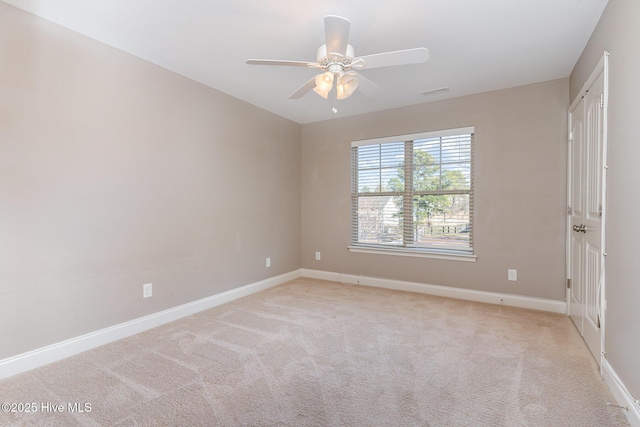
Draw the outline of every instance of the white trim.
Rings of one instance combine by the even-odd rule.
[[[349,252],[399,256],[414,257],[440,259],[470,262],[476,262],[477,256],[473,254],[457,253],[453,252],[440,252],[419,250],[415,250],[404,248],[390,249],[378,248],[363,246],[348,246]]]
[[[396,142],[401,142],[431,138],[452,136],[470,134],[474,134],[474,126],[425,132],[414,134],[402,135],[385,137],[363,140],[351,141],[351,147],[355,147],[387,143]]]
[[[96,331],[24,353],[15,356],[0,360],[0,379],[7,378],[27,371],[127,337],[223,304],[279,285],[295,279],[301,277],[301,269],[273,277],[188,303]]]
[[[626,417],[630,425],[634,427],[640,427],[640,403],[634,399],[624,384],[617,375],[607,360],[604,356],[601,359],[601,369],[604,380],[616,400],[617,405],[622,406],[620,409]]]
[[[601,344],[601,351],[604,355],[606,351],[605,341],[606,335],[606,255],[606,240],[607,206],[608,150],[608,109],[609,87],[609,52],[605,51],[602,58],[604,86],[603,91],[603,126],[602,159],[601,198],[602,207],[601,212],[601,278],[600,276],[601,283],[598,310],[599,308],[601,333],[600,332]]]
[[[570,206],[571,198],[571,192],[573,183],[572,174],[573,170],[572,165],[573,133],[572,135],[573,114],[578,104],[573,105],[568,109],[567,124],[567,147],[566,190],[565,205],[567,210],[565,220],[565,277],[568,285],[568,280],[574,281],[571,274],[571,226],[572,214],[569,213],[569,208],[573,209],[574,207]],[[565,291],[567,306],[566,315],[571,317],[571,290],[567,285]]]
[[[352,285],[361,285],[413,292],[479,302],[518,307],[562,314],[566,313],[566,301],[561,301],[515,295],[473,290],[460,288],[403,281],[338,273],[306,269],[302,269],[302,276],[305,277],[339,282]]]
[[[608,73],[608,60],[609,52],[605,50],[603,55],[594,69],[588,78],[583,84],[583,86],[572,102],[569,107],[569,111],[573,111],[579,103],[580,99],[584,97],[593,84],[606,69]],[[605,88],[607,87],[607,83],[605,80]],[[607,76],[605,76],[606,81]]]

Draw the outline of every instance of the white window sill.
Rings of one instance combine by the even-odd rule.
[[[388,248],[390,249],[362,246],[349,246],[348,248],[350,252],[375,254],[384,255],[400,256],[426,258],[450,260],[470,262],[476,262],[477,256],[473,254],[468,254],[451,251],[436,251],[420,250],[405,248]]]

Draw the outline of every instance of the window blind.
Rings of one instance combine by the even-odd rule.
[[[373,247],[407,249],[423,251],[458,251],[466,253],[473,253],[473,161],[472,150],[474,129],[472,127],[373,140],[352,142],[352,245]]]

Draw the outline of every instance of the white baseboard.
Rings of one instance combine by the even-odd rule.
[[[340,282],[355,285],[360,285],[414,292],[486,303],[499,304],[523,308],[545,311],[562,314],[566,314],[567,304],[563,301],[489,292],[443,286],[363,276],[352,275],[308,269],[302,269],[302,276],[306,277]]]
[[[306,269],[300,269],[251,284],[139,318],[21,354],[0,360],[0,379],[7,378],[18,374],[145,331],[196,313],[273,287],[302,276],[346,283],[422,293],[440,296],[541,310],[564,314],[566,310],[566,302],[549,300],[434,285],[336,273]]]
[[[96,331],[11,357],[0,360],[0,379],[7,378],[27,371],[124,338],[223,304],[279,285],[291,280],[301,277],[301,269],[293,271],[198,300]]]
[[[616,400],[616,404],[622,407],[620,409],[626,417],[630,425],[634,427],[640,427],[640,403],[636,401],[626,388],[624,384],[617,375],[605,357],[601,357],[601,361],[602,375],[606,383]]]

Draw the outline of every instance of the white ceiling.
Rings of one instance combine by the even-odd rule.
[[[314,1],[276,0],[3,0],[13,5],[299,123],[307,123],[544,81],[568,76],[580,55],[608,0],[318,0]],[[250,66],[244,63],[248,58],[315,61],[316,48],[324,42],[324,15],[341,15],[352,21],[349,42],[354,48],[356,56],[425,46],[431,51],[428,63],[360,71],[363,75],[383,88],[383,92],[373,99],[358,93],[337,103],[338,114],[331,113],[332,101],[323,99],[312,92],[295,101],[287,97],[315,74],[316,70],[297,67]],[[450,92],[423,97],[420,92],[449,86]]]

